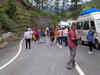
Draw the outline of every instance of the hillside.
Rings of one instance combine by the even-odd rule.
[[[32,27],[38,28],[42,26],[44,25],[42,24],[57,24],[59,17],[54,14],[51,14],[45,13],[37,8],[32,6],[32,4],[27,1],[29,0],[0,0],[0,33],[7,32],[12,31],[10,32],[15,32],[15,33],[19,31],[19,32],[24,31],[27,25],[31,26]],[[8,5],[9,4],[11,5]]]
[[[57,18],[59,17],[54,14],[49,14],[44,12],[38,8],[37,8],[33,6],[32,5],[32,4],[27,1],[29,0],[17,0],[17,6],[16,4],[17,10],[16,15],[17,13],[16,19],[17,17],[17,21],[19,24],[23,24],[25,26],[30,25],[32,27],[38,28],[44,25],[45,24],[53,24],[51,23],[56,24],[57,23],[59,18]]]
[[[83,5],[86,9],[88,7],[95,8],[99,8],[100,10],[100,0],[92,0],[92,1],[87,3]]]

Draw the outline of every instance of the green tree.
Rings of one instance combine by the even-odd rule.
[[[16,0],[8,0],[8,8],[7,13],[10,18],[15,18],[16,14]]]
[[[78,2],[81,0],[72,0],[72,3],[74,3],[74,6],[72,7],[77,8],[78,4]]]
[[[68,1],[69,0],[63,0],[63,3],[62,8],[63,6],[61,13],[62,11],[61,15],[62,13],[62,17],[64,17],[64,10],[65,6]]]
[[[56,0],[55,3],[55,10],[58,15],[59,13],[59,0]]]
[[[41,1],[40,0],[34,0],[36,2],[36,7],[40,8]],[[32,0],[33,1],[33,0]]]

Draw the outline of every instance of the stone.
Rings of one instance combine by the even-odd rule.
[[[3,48],[5,48],[7,46],[8,42],[2,42],[4,43],[0,44],[0,49]]]

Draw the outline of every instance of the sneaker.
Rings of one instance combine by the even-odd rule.
[[[72,67],[70,66],[65,67],[69,70],[72,70]]]
[[[59,46],[58,42],[57,44],[56,44],[58,48]]]
[[[94,52],[90,51],[87,53],[90,55],[94,54]]]
[[[61,44],[59,47],[60,48],[62,48]]]

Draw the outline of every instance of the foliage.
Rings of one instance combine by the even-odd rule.
[[[100,10],[100,0],[92,0],[92,1],[82,5],[84,8],[89,8],[87,7],[92,8],[99,8]]]
[[[8,8],[7,13],[10,18],[15,18],[16,14],[16,0],[8,0]]]
[[[12,26],[16,24],[16,23],[12,21],[14,20],[9,19],[9,17],[5,14],[0,14],[0,22],[2,26],[2,28],[6,30],[7,31],[11,31],[14,30],[10,28],[14,27]]]
[[[5,12],[7,8],[5,4],[5,6],[2,4],[0,4],[0,13],[4,13]]]

